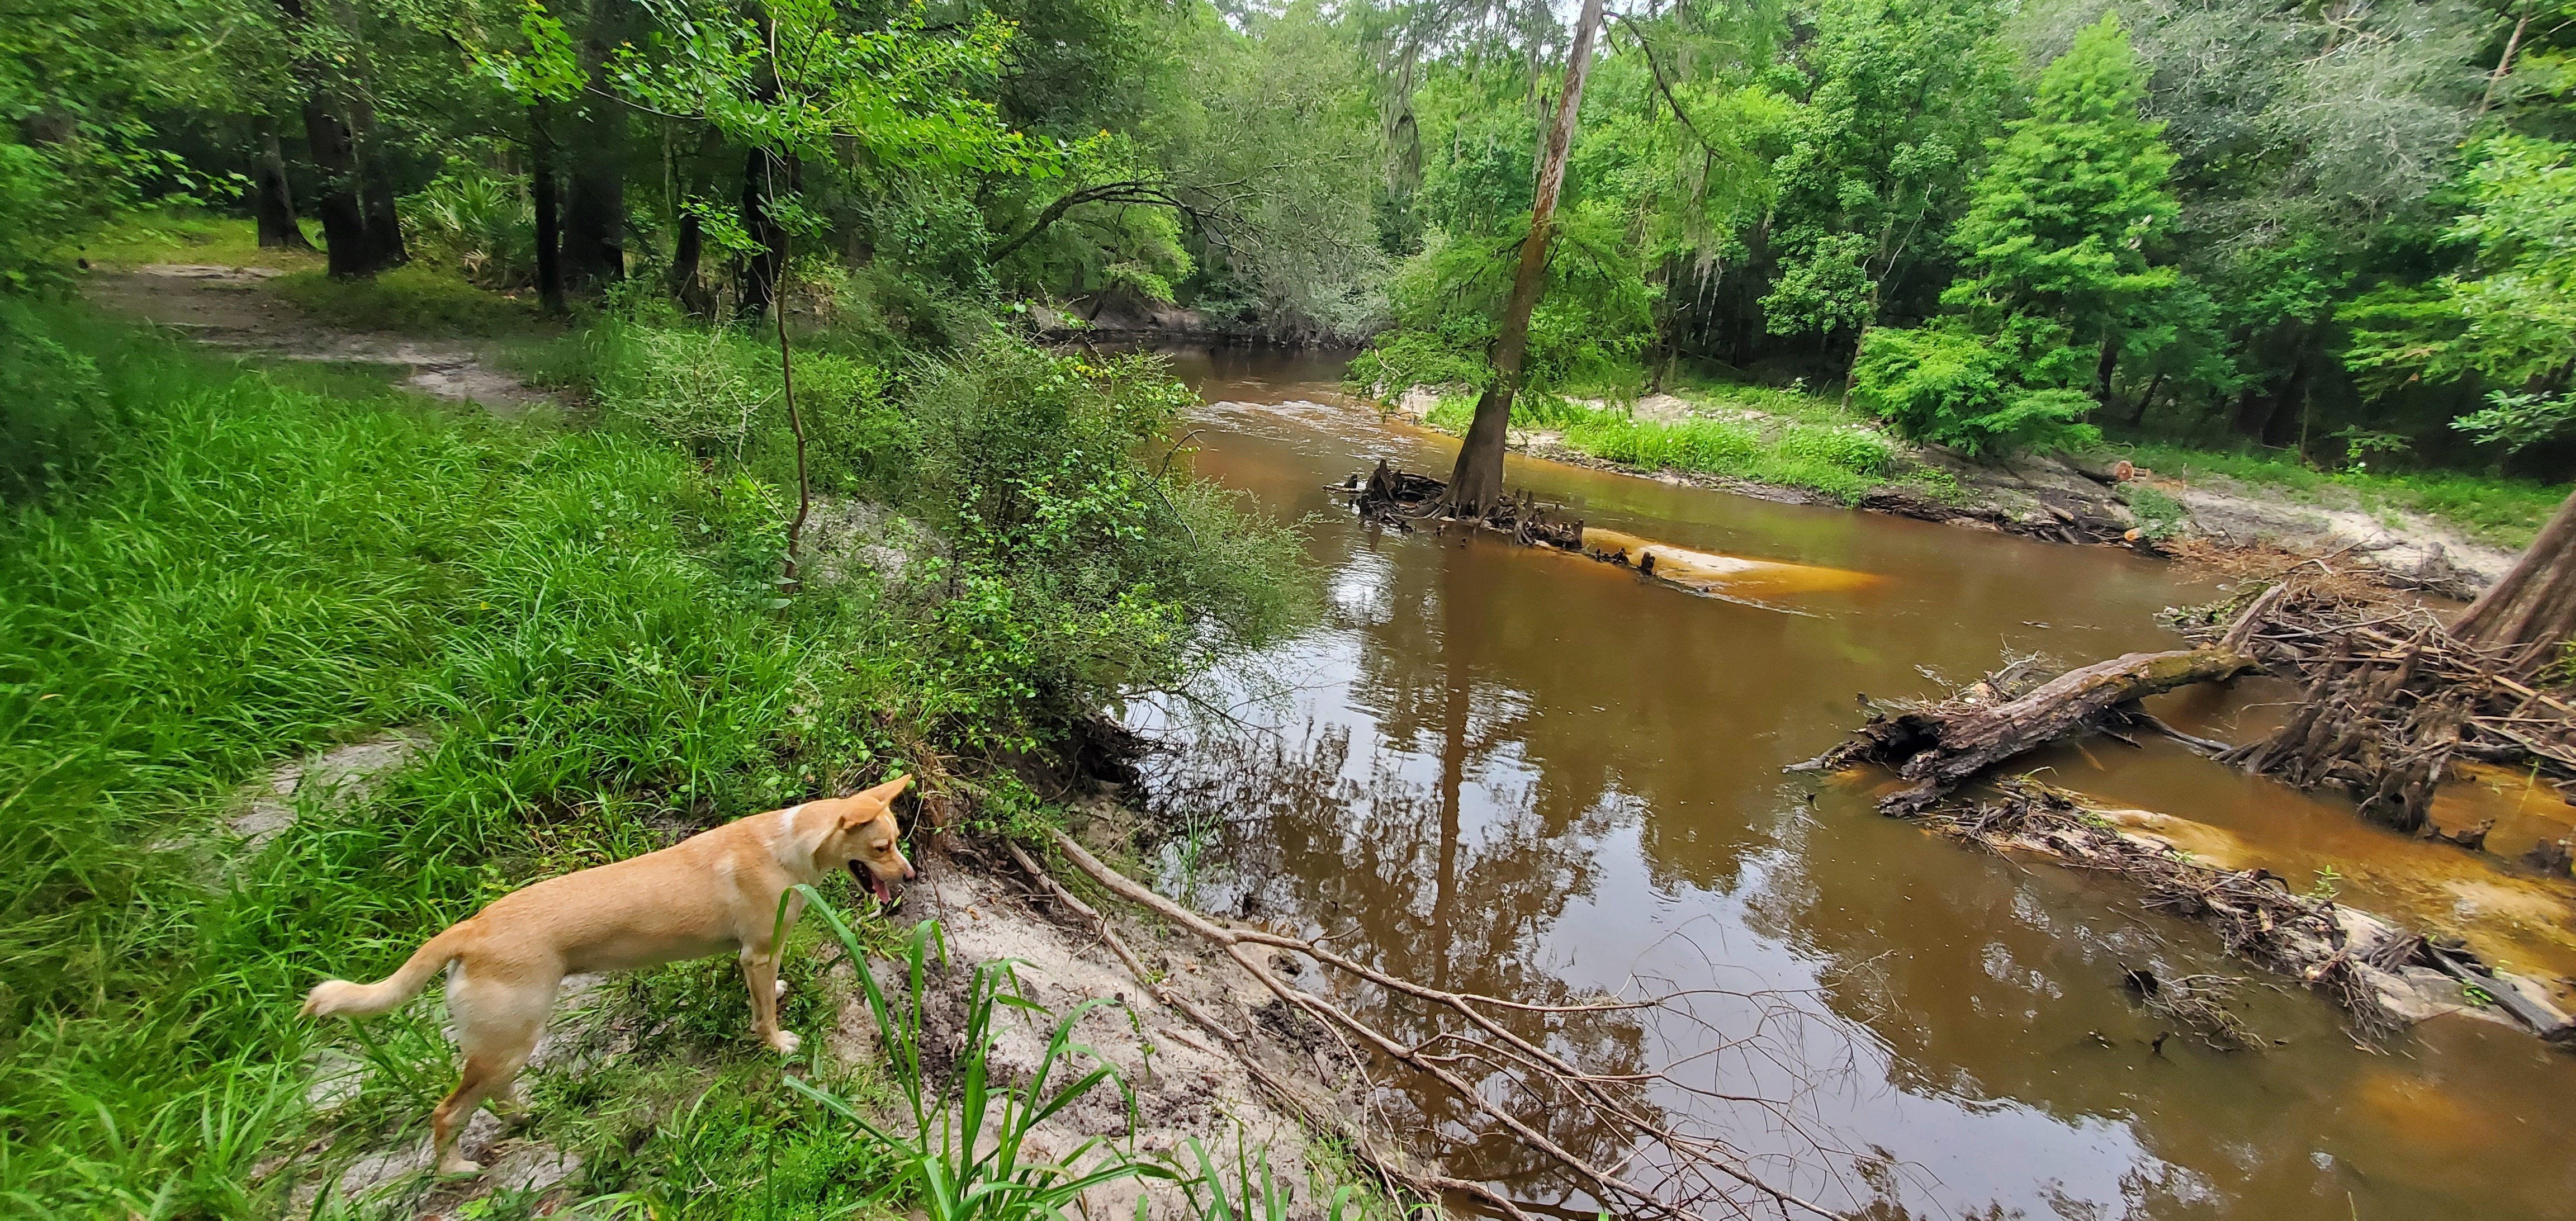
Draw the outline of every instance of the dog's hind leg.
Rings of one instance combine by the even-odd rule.
[[[474,1174],[482,1169],[457,1148],[462,1129],[476,1107],[491,1098],[506,1103],[514,1097],[513,1081],[532,1052],[550,1013],[562,972],[529,963],[462,963],[452,975],[446,995],[465,1062],[459,1083],[432,1113],[433,1142],[440,1174]]]

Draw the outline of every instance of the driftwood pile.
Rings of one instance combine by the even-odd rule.
[[[2576,1036],[2569,1020],[2472,956],[2325,897],[2294,893],[2282,879],[2262,869],[2223,870],[2195,861],[2155,836],[2121,830],[2063,791],[2025,779],[2001,783],[2001,801],[1931,814],[1923,822],[1947,835],[1988,847],[2040,854],[2069,867],[2116,873],[2143,887],[2146,906],[2214,927],[2228,952],[2295,979],[2337,1001],[2351,1016],[2351,1029],[2357,1038],[2383,1038],[2437,1012],[2469,1008],[2465,1002],[2499,1007],[2544,1038],[2560,1042]],[[2245,1043],[2241,1029],[2223,1009],[2182,1010],[2214,1044]],[[2131,983],[2143,993],[2161,986],[2151,981]]]
[[[2427,606],[2360,594],[2342,582],[2294,579],[2273,586],[2252,600],[2238,617],[2235,646],[2306,688],[2296,713],[2278,733],[2221,757],[2306,790],[2331,782],[2351,794],[2363,816],[2401,832],[2424,832],[2433,791],[2453,758],[2536,765],[2561,780],[2576,780],[2576,702],[2511,675],[2508,657],[2462,642]],[[2474,847],[2483,836],[2473,829],[2453,838]]]
[[[1356,475],[1327,489],[1351,497],[1354,510],[1365,520],[1397,530],[1410,530],[1415,522],[1465,520],[1448,515],[1447,483],[1431,476],[1401,470],[1382,459],[1366,478]],[[1526,489],[1507,497],[1477,523],[1508,534],[1519,544],[1581,551],[1584,522],[1564,514],[1561,507],[1539,503]]]
[[[2296,977],[2346,1006],[2359,1036],[2380,1034],[2481,996],[2553,1042],[2576,1039],[2570,1019],[2469,955],[2317,896],[2301,896],[2262,869],[2223,871],[2192,860],[2153,835],[2124,830],[2059,792],[2026,780],[2001,782],[2002,800],[1966,808],[1942,803],[1960,786],[2006,760],[2071,733],[2141,728],[2172,737],[2203,753],[2309,784],[2332,780],[2347,785],[2372,816],[2411,831],[2423,826],[2423,810],[2450,757],[2537,759],[2555,767],[2576,763],[2576,719],[2559,698],[2504,676],[2419,607],[2366,602],[2333,587],[2281,584],[2253,597],[2220,632],[2216,613],[2202,616],[2215,640],[2198,648],[2128,655],[2078,668],[2017,694],[2014,670],[1993,675],[1948,699],[1871,717],[1849,740],[1790,771],[1835,771],[1862,764],[1884,765],[1912,784],[1880,798],[1878,809],[1986,846],[2037,852],[2074,867],[2120,873],[2146,887],[2148,905],[2216,926],[2229,952]],[[2308,698],[2281,732],[2265,742],[2234,748],[2179,732],[2144,712],[2136,700],[2180,687],[2264,670],[2307,676]],[[2223,1039],[2225,1020],[2205,1011]]]

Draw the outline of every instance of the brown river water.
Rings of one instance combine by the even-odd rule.
[[[1788,505],[1514,456],[1507,477],[1602,527],[1673,548],[1861,574],[1692,592],[1590,559],[1474,538],[1365,529],[1323,488],[1380,459],[1445,474],[1455,443],[1393,422],[1335,392],[1341,361],[1320,353],[1173,352],[1174,370],[1202,389],[1196,469],[1307,528],[1329,595],[1325,623],[1241,666],[1232,722],[1140,706],[1130,719],[1173,746],[1151,765],[1152,800],[1176,832],[1161,851],[1162,886],[1202,906],[1317,935],[1387,969],[1445,987],[1534,999],[1598,990],[1727,989],[1687,1004],[1697,1024],[1662,1018],[1555,1031],[1603,1062],[1683,1065],[1676,1080],[1769,1106],[1665,1090],[1659,1102],[1735,1143],[1764,1177],[1840,1212],[1868,1217],[2331,1218],[2576,1217],[2576,1158],[2568,1154],[2576,1059],[2501,1024],[2440,1017],[2377,1051],[2355,1047],[2332,1006],[2223,956],[2208,931],[2145,910],[2124,883],[1968,850],[1871,810],[1879,778],[1784,775],[1864,717],[1859,700],[1934,697],[2026,652],[2067,665],[2178,642],[2153,622],[2158,609],[2224,596],[2221,585],[2115,549],[2059,546],[1832,508]],[[2233,773],[2166,742],[2089,739],[2034,758],[2063,787],[2209,824],[2202,849],[2304,881],[2327,868],[2344,902],[2465,935],[2487,955],[2552,982],[2576,970],[2576,887],[2360,824],[2346,805]],[[2261,1052],[2213,1052],[2134,1002],[2119,981],[2129,968],[2250,977],[2244,1016],[2268,1043]],[[1558,1210],[1587,1204],[1515,1145],[1473,1135],[1457,1099],[1393,1094],[1388,1100],[1462,1172]],[[2492,773],[2452,787],[2446,819],[2503,815],[2493,844],[2509,855],[2571,823],[2555,791]],[[2235,741],[2269,726],[2285,689],[2260,681],[2166,697],[2155,709],[2195,731]],[[1550,1132],[1587,1149],[1579,1118],[1556,1116]]]

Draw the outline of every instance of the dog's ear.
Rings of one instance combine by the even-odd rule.
[[[910,785],[912,779],[907,773],[879,785],[853,795],[844,815],[844,824],[853,824],[867,821],[888,810],[894,798]]]

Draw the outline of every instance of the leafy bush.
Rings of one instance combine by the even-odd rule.
[[[1951,320],[1916,328],[1877,328],[1865,336],[1851,374],[1854,403],[1880,417],[1909,439],[1951,446],[1973,455],[2020,444],[2084,445],[2098,442],[2098,432],[2080,421],[2096,405],[2089,395],[2074,387],[2086,372],[2086,354],[2064,344],[2063,327],[2025,315],[2014,315],[1997,335],[1978,334]]]
[[[60,281],[62,270],[54,252],[79,215],[71,182],[45,151],[12,138],[0,137],[0,290],[20,292]],[[20,101],[12,89],[9,101]]]
[[[525,288],[535,283],[535,207],[519,182],[506,182],[483,173],[470,171],[442,176],[421,191],[399,201],[398,210],[404,235],[414,259],[461,275],[470,285],[493,290]]]
[[[103,433],[112,426],[100,370],[94,359],[63,344],[43,316],[21,301],[0,296],[0,500],[22,499],[65,477],[104,441]]]

